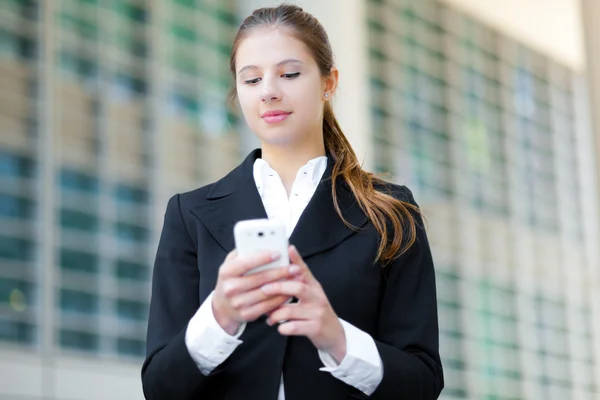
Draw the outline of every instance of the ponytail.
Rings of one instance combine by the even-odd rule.
[[[380,236],[376,260],[385,266],[407,251],[416,242],[416,223],[411,211],[420,214],[419,208],[410,203],[401,201],[390,195],[375,189],[375,185],[384,186],[385,181],[362,169],[354,152],[349,142],[343,133],[336,119],[330,102],[325,102],[323,129],[325,147],[334,160],[334,165],[332,173],[332,192],[335,209],[346,225],[352,228],[357,229],[344,219],[339,206],[336,190],[337,180],[340,176],[353,194],[362,210],[375,227]],[[407,229],[405,238],[403,228],[406,224]],[[390,223],[393,232],[387,231]]]

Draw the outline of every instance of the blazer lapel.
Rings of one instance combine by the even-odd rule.
[[[216,240],[228,253],[235,248],[233,233],[234,225],[239,221],[249,219],[268,218],[254,181],[253,172],[254,161],[261,156],[261,150],[255,150],[247,156],[244,162],[222,179],[214,184],[207,196],[205,202],[191,208],[191,212],[197,217]]]
[[[367,216],[363,213],[350,190],[341,179],[337,181],[336,189],[340,209],[344,217],[355,229],[348,227],[341,219],[334,207],[332,192],[332,174],[334,162],[333,158],[328,153],[328,163],[327,168],[313,196],[301,216],[290,238],[290,244],[295,245],[303,258],[316,254],[336,246],[363,226],[367,221]]]
[[[197,217],[225,251],[229,252],[234,249],[233,226],[239,221],[249,219],[268,218],[254,181],[253,168],[255,160],[261,156],[261,150],[257,149],[248,155],[244,162],[225,177],[213,185],[204,202],[191,208],[191,212]],[[344,223],[335,210],[333,202],[331,178],[334,161],[328,154],[328,165],[314,194],[300,218],[290,238],[290,243],[295,245],[304,258],[326,250],[338,244],[356,231]],[[337,191],[340,208],[347,222],[359,229],[367,222],[367,218],[356,202],[351,192],[342,181],[338,181]]]

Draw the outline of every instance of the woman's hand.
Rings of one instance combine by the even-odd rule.
[[[229,253],[219,270],[218,278],[212,300],[213,313],[217,322],[229,335],[234,335],[242,323],[254,320],[286,302],[290,296],[274,294],[267,294],[259,288],[265,284],[272,282],[293,278],[299,274],[301,268],[288,266],[279,268],[275,268],[248,275],[244,274],[255,268],[269,263],[279,258],[279,255],[267,252],[245,257],[237,256],[235,250]]]
[[[270,326],[279,321],[286,321],[279,325],[278,330],[282,335],[302,335],[308,337],[317,349],[329,353],[339,364],[346,355],[346,340],[343,328],[337,316],[331,306],[320,284],[312,274],[295,247],[291,246],[289,253],[291,266],[298,266],[300,271],[297,279],[288,281],[272,282],[262,286],[261,290],[267,295],[287,298],[292,296],[298,299],[298,303],[286,304],[279,307],[270,313],[267,322]]]

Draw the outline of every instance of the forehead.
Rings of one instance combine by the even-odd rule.
[[[309,50],[305,44],[284,30],[273,28],[258,28],[252,30],[240,43],[236,55],[236,69],[238,71],[246,65],[253,65],[262,68],[272,67],[283,60],[290,59],[296,59],[308,64],[314,64],[314,60]]]

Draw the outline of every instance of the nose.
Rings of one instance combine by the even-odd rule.
[[[265,103],[280,101],[282,96],[277,84],[270,79],[266,79],[266,76],[261,83],[263,83],[262,88],[260,95],[261,97],[261,101]]]

